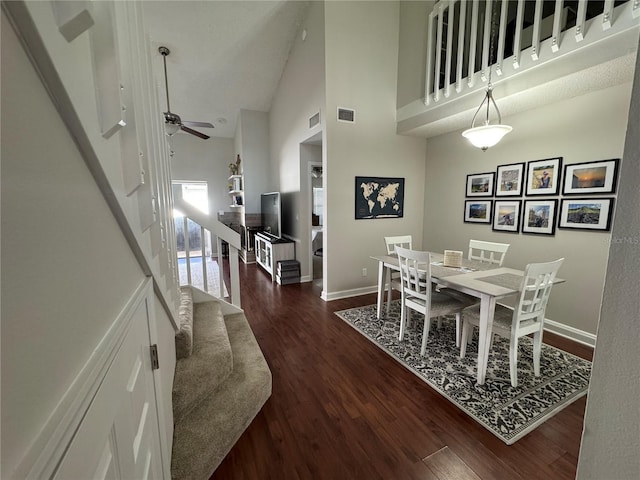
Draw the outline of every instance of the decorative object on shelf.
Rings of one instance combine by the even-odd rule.
[[[555,234],[555,223],[558,201],[557,199],[550,199],[548,200],[525,200],[523,210],[522,233],[553,235]]]
[[[466,190],[466,197],[489,197],[493,196],[494,186],[494,180],[495,172],[488,172],[486,173],[480,173],[467,175]]]
[[[361,177],[355,176],[355,219],[398,218],[403,217],[404,192],[404,178],[366,177]]]
[[[565,229],[593,230],[598,231],[609,231],[611,226],[614,198],[571,198],[562,200],[558,222],[558,228]]]
[[[497,167],[497,178],[495,195],[505,197],[522,195],[522,182],[524,175],[524,163],[514,163],[516,164],[501,165]]]
[[[557,195],[559,190],[561,175],[562,157],[552,158],[528,162],[527,178],[526,185],[526,195]]]
[[[606,160],[566,165],[564,169],[564,174],[563,195],[579,195],[605,193],[614,193],[616,189],[617,178],[619,159]]]
[[[241,160],[240,156],[238,153],[236,163],[230,163],[229,166],[232,175],[236,175],[239,173]]]
[[[476,147],[480,148],[484,151],[498,143],[504,136],[512,131],[512,127],[507,125],[502,124],[501,114],[493,97],[493,89],[491,80],[492,74],[492,65],[488,64],[489,71],[487,89],[483,100],[476,111],[472,120],[471,127],[461,134]],[[491,24],[489,63],[493,61],[494,57],[494,50],[496,38],[496,16],[497,8],[493,8]],[[475,124],[478,114],[483,108],[486,102],[486,112],[484,125],[476,127]],[[493,124],[490,123],[490,108],[493,104],[497,118],[497,123]]]
[[[519,229],[520,217],[521,200],[495,200],[492,230],[499,231],[518,233]]]
[[[465,205],[464,222],[469,223],[491,223],[491,217],[493,200],[466,200]]]

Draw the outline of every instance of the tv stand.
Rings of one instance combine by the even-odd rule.
[[[255,244],[256,262],[272,276],[272,282],[275,282],[278,262],[282,260],[286,260],[295,259],[295,244],[293,241],[274,236],[264,232],[258,232],[255,236]]]

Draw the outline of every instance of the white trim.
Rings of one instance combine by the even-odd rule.
[[[574,341],[594,348],[595,346],[597,335],[589,333],[567,325],[562,324],[553,320],[545,319],[545,331],[547,331]]]
[[[373,293],[377,293],[378,289],[377,284],[376,285],[341,291],[328,293],[323,292],[323,296],[321,298],[326,301],[329,301],[358,296]]]
[[[139,304],[152,296],[152,282],[149,276],[142,281],[97,346],[56,406],[15,470],[6,476],[12,478],[39,479],[52,477],[77,431],[103,380],[130,328],[132,320]]]

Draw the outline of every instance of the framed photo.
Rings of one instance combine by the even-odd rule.
[[[555,235],[555,220],[557,211],[558,199],[551,199],[549,200],[525,200],[524,203],[522,218],[522,233]]]
[[[484,223],[488,224],[491,223],[491,218],[493,200],[465,200],[464,222],[469,223]]]
[[[361,177],[355,176],[355,219],[398,218],[403,217],[404,194],[404,178],[372,177]]]
[[[616,188],[619,159],[605,160],[575,164],[565,165],[564,172],[563,195],[578,195],[604,193],[614,193]]]
[[[594,230],[599,231],[609,231],[611,224],[614,198],[575,198],[563,199],[561,204],[558,222],[558,227],[564,229]]]
[[[467,175],[466,188],[466,197],[489,197],[493,196],[494,186],[494,179],[495,173],[492,172],[485,173],[473,174]]]
[[[496,200],[494,205],[493,222],[492,229],[496,231],[501,231],[517,233],[519,230],[521,204],[521,200]]]
[[[501,165],[497,168],[495,196],[501,196],[505,197],[512,196],[522,196],[522,182],[524,174],[524,163],[514,163],[516,164],[505,165]]]
[[[528,162],[526,182],[526,195],[558,195],[561,177],[562,156],[548,159],[533,161]]]

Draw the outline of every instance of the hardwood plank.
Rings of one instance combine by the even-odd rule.
[[[243,309],[273,373],[273,395],[211,478],[215,480],[244,479],[429,479],[458,478],[443,476],[446,471],[457,472],[462,464],[481,479],[543,479],[574,480],[581,437],[585,399],[578,400],[513,445],[508,446],[336,316],[334,311],[376,303],[376,294],[325,302],[319,298],[320,290],[309,283],[278,286],[258,266],[240,264]],[[590,348],[551,334],[545,334],[545,342],[585,358],[591,358]],[[448,450],[435,458],[430,457],[444,448]],[[423,462],[427,458],[432,458],[432,465]]]
[[[423,461],[436,475],[440,479],[445,480],[481,480],[479,476],[460,459],[450,448],[445,446],[442,449],[426,458]]]

